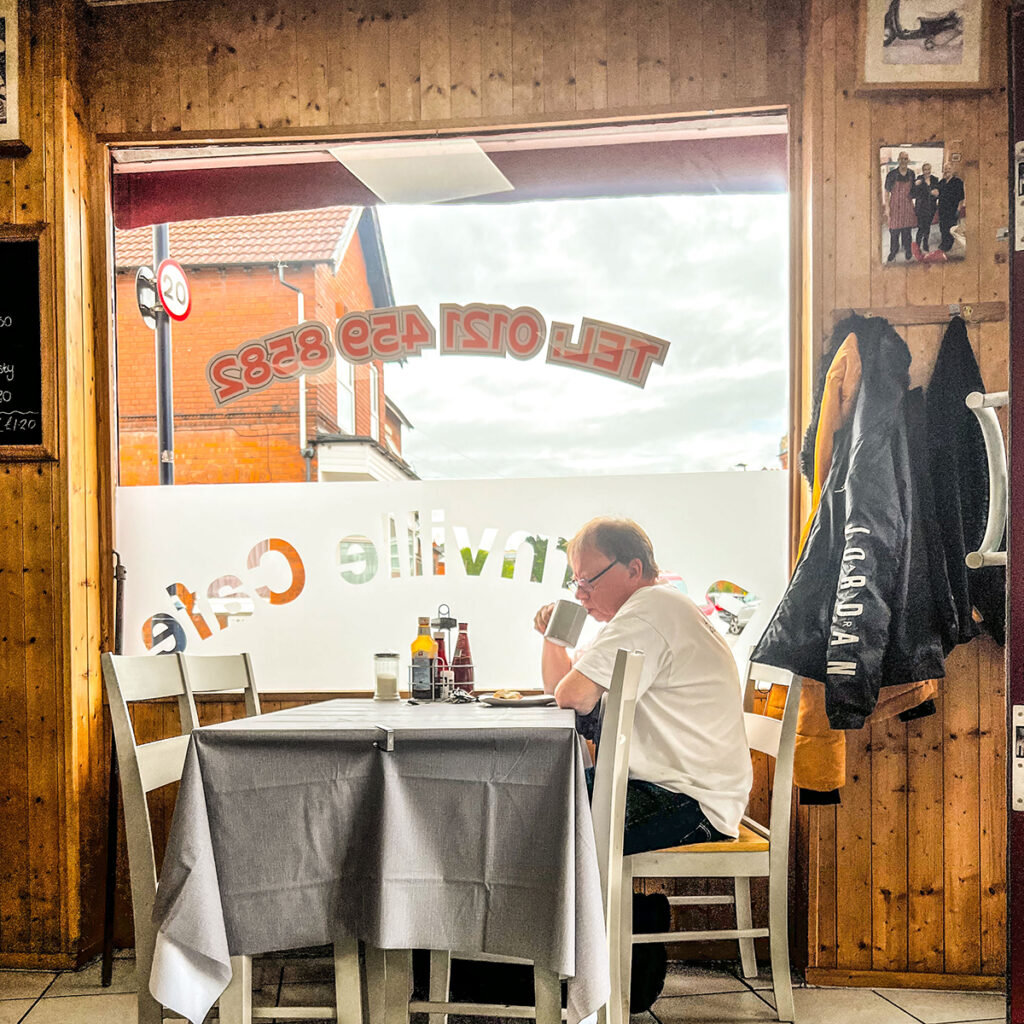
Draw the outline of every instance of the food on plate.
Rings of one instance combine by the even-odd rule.
[[[522,695],[519,691],[510,689],[499,689],[494,692],[493,697],[504,700],[522,700]]]

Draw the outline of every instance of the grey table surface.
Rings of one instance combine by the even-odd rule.
[[[209,965],[215,978],[230,977],[229,956],[323,944],[350,935],[383,949],[424,948],[525,957],[568,977],[568,1024],[579,1022],[605,1002],[609,981],[598,868],[579,737],[573,713],[555,708],[504,708],[338,699],[199,729],[190,741],[153,915],[164,943],[182,951],[192,971]],[[158,975],[159,956],[150,982],[154,995],[173,1010],[199,1012],[169,1001],[186,981],[178,969]]]

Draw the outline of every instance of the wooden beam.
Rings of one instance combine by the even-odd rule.
[[[841,307],[832,310],[832,320],[833,326],[852,314],[868,317],[882,317],[897,326],[941,324],[947,323],[954,314],[949,305],[916,305],[914,306],[888,306],[853,308]],[[959,303],[960,313],[969,324],[987,321],[1002,321],[1006,319],[1006,303],[1002,301],[987,301],[974,303]]]
[[[809,968],[806,972],[806,980],[809,985],[816,986],[906,988],[961,991],[1005,991],[1005,978],[1001,975],[973,975],[885,971]]]

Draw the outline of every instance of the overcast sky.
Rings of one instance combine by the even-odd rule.
[[[543,352],[530,361],[432,353],[385,367],[385,389],[415,426],[403,433],[403,454],[422,478],[561,476],[579,474],[726,470],[745,462],[750,468],[775,467],[787,409],[787,199],[786,195],[631,198],[475,205],[378,207],[396,305],[418,304],[436,328],[440,302],[534,306],[546,320],[573,323],[576,336],[584,316],[639,330],[671,342],[664,366],[652,366],[644,389],[574,369],[545,364]]]

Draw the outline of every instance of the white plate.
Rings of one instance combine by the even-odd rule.
[[[479,696],[480,703],[495,707],[533,707],[550,706],[556,703],[553,695],[544,694],[540,695],[525,696],[520,699],[508,699],[491,696]]]

